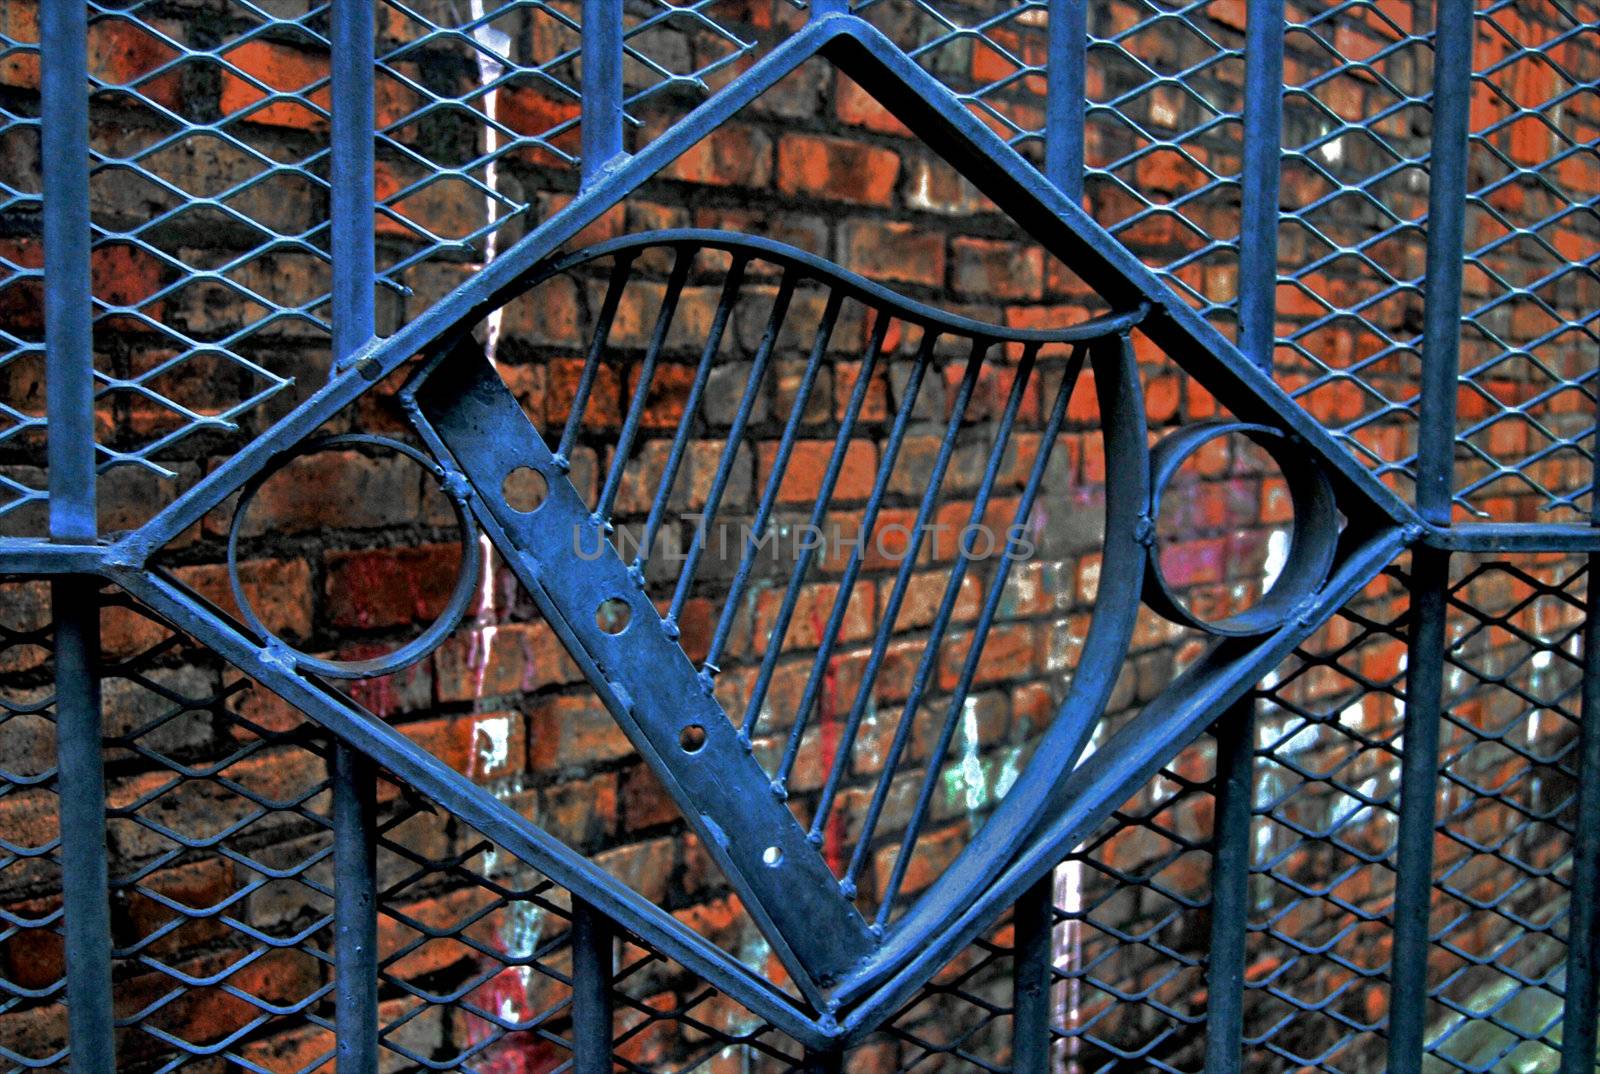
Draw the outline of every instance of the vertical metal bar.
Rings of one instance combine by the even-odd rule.
[[[1045,59],[1045,178],[1077,202],[1083,201],[1083,130],[1088,84],[1088,0],[1050,0]],[[1011,1067],[1020,1074],[1043,1074],[1050,1069],[1050,993],[1056,877],[1053,870],[1042,877],[1010,908],[1017,939],[1011,970]]]
[[[46,0],[41,9],[41,155],[43,171],[43,216],[50,535],[56,540],[92,540],[97,532],[91,315],[87,29],[87,7],[79,0]],[[104,780],[98,667],[99,655],[98,584],[88,577],[67,576],[52,582],[52,612],[55,622],[56,719],[59,819],[70,1062],[75,1071],[115,1070],[115,1049]]]
[[[1463,244],[1467,180],[1468,132],[1474,26],[1473,4],[1439,0],[1434,44],[1433,135],[1429,159],[1429,199],[1417,471],[1417,509],[1426,522],[1448,525],[1452,498],[1463,274]]]
[[[583,0],[581,11],[582,18],[580,161],[582,186],[587,187],[602,175],[610,164],[623,154],[623,110],[624,92],[623,73],[624,33],[622,0]]]
[[[1448,554],[1420,547],[1413,550],[1403,743],[1399,795],[1399,830],[1396,852],[1396,883],[1389,1028],[1389,1070],[1395,1074],[1413,1074],[1421,1069],[1426,1023],[1430,921],[1445,632]]]
[[[336,1002],[336,1066],[340,1074],[374,1074],[378,1068],[378,1035],[375,830],[376,824],[375,768],[369,758],[340,743],[334,750],[333,790],[330,811],[334,829]]]
[[[46,388],[48,419],[49,521],[52,538],[68,540],[92,539],[97,533],[91,317],[87,31],[87,9],[80,0],[46,0],[40,11],[42,65],[40,138],[43,175],[43,220],[46,338]]]
[[[330,178],[331,182],[332,324],[336,368],[370,340],[375,333],[375,210],[374,157],[375,135],[375,0],[333,0],[331,34],[332,124]],[[341,742],[334,747],[330,816],[334,829],[335,902],[336,1064],[339,1074],[375,1074],[379,1064],[376,859],[376,771],[369,759]]]
[[[1571,895],[1562,1030],[1560,1074],[1593,1074],[1597,1044],[1597,993],[1597,975],[1600,971],[1600,953],[1594,949],[1600,938],[1600,615],[1596,615],[1597,581],[1600,576],[1600,553],[1587,556],[1587,594],[1583,644],[1583,680],[1578,757],[1578,786],[1571,875]],[[1595,455],[1591,478],[1590,526],[1600,528],[1600,454]],[[1597,400],[1595,430],[1600,444],[1600,400]]]
[[[1084,189],[1087,32],[1087,0],[1051,0],[1048,10],[1047,71],[1047,90],[1045,128],[1045,177],[1074,199],[1081,201]]]
[[[1588,601],[1583,641],[1584,675],[1578,757],[1578,798],[1575,822],[1564,1008],[1561,1031],[1561,1074],[1593,1074],[1597,1047],[1597,974],[1600,970],[1600,954],[1595,947],[1600,938],[1600,615],[1596,615],[1597,579],[1600,575],[1600,554],[1588,556]],[[1592,517],[1600,521],[1600,511]]]
[[[1260,368],[1270,371],[1275,343],[1284,51],[1284,0],[1251,0],[1247,8],[1243,121],[1244,144],[1241,177],[1241,219],[1239,281],[1239,348]]]
[[[1084,193],[1087,47],[1088,41],[1087,0],[1050,0],[1047,13],[1045,148],[1044,175],[1051,183],[1080,203]],[[1013,1069],[1020,1074],[1042,1074],[1050,1069],[1053,910],[1055,870],[1040,878],[1013,906],[1015,945],[1013,972]]]
[[[1206,1074],[1237,1074],[1243,1066],[1244,997],[1253,803],[1254,747],[1257,714],[1255,697],[1245,696],[1216,723],[1216,799],[1212,893],[1205,1066]],[[1284,0],[1249,0],[1246,17],[1241,219],[1238,311],[1240,348],[1261,370],[1271,373],[1276,339],[1276,308],[1284,39]]]
[[[336,359],[345,360],[369,341],[375,332],[374,297],[375,242],[374,126],[375,0],[333,0],[330,38],[332,107],[330,180],[333,348]]]
[[[1413,550],[1402,765],[1401,769],[1389,1031],[1388,1069],[1394,1074],[1411,1074],[1421,1069],[1428,1009],[1428,964],[1440,733],[1447,618],[1448,553],[1418,547]],[[1417,469],[1417,511],[1426,521],[1449,525],[1453,485],[1469,103],[1473,44],[1473,5],[1454,0],[1438,0],[1434,46],[1433,133],[1429,165],[1430,185]]]
[[[610,920],[588,904],[574,897],[572,902],[573,1014],[574,1074],[611,1074],[613,1035],[613,931]]]
[[[1017,1074],[1048,1074],[1051,1054],[1050,997],[1053,973],[1054,871],[1038,879],[1016,902],[1013,909],[1014,946],[1013,957],[1013,1071]]]
[[[100,697],[98,677],[99,641],[97,583],[88,577],[66,576],[52,581],[52,608],[55,619],[56,717],[60,840],[67,978],[66,991],[72,1069],[76,1071],[113,1071],[115,1066],[104,776],[102,763]]]
[[[1231,708],[1216,724],[1216,791],[1210,953],[1207,969],[1206,1055],[1204,1069],[1208,1074],[1236,1074],[1242,1069],[1243,1001],[1246,949],[1254,767],[1255,699],[1249,696]]]

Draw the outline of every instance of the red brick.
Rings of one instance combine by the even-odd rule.
[[[718,128],[693,146],[669,165],[662,173],[662,177],[713,186],[765,187],[770,183],[772,175],[772,143],[767,134],[756,127],[736,124]]]
[[[280,43],[253,38],[223,54],[223,59],[275,93],[297,93],[328,75],[328,60]],[[284,100],[249,113],[248,121],[256,124],[307,129],[325,129],[328,121],[322,116],[303,105]],[[267,94],[232,70],[224,68],[219,108],[225,116],[234,115],[265,99]],[[310,96],[311,101],[325,110],[330,103],[327,85]]]
[[[551,772],[625,758],[634,755],[633,746],[598,699],[589,694],[542,698],[530,711],[531,768],[539,772]]]
[[[402,729],[407,736],[454,769],[476,780],[492,780],[520,773],[525,768],[527,748],[523,716],[515,712],[495,712],[438,718],[403,725]]]
[[[666,903],[669,883],[676,864],[676,845],[672,838],[660,838],[624,846],[599,854],[595,862],[655,905]]]
[[[820,645],[839,593],[839,586],[832,584],[815,584],[802,587],[782,641],[785,650],[815,649]],[[870,581],[858,581],[851,592],[837,638],[845,642],[867,641],[874,633],[877,625],[875,614],[875,584]],[[756,654],[764,655],[771,642],[784,597],[784,589],[772,588],[760,591],[757,599],[754,632]]]
[[[433,655],[439,701],[449,703],[531,692],[548,685],[580,681],[581,673],[547,624],[541,622],[475,626],[452,636]]]
[[[0,4],[0,33],[14,42],[37,44],[40,40],[37,4],[31,0],[3,0]],[[0,59],[0,84],[23,89],[33,89],[39,86],[39,57],[37,52],[12,51]]]
[[[835,446],[832,440],[798,440],[793,443],[792,450],[779,490],[779,502],[787,504],[811,504],[821,496],[821,485]],[[877,466],[877,446],[870,440],[852,440],[846,447],[845,456],[835,483],[830,503],[864,500],[870,493]],[[779,444],[768,440],[760,445],[759,481],[764,489],[775,466]]]
[[[302,560],[262,560],[245,560],[239,564],[239,575],[246,599],[267,629],[285,639],[297,640],[309,637],[312,630],[312,585],[310,567]],[[200,595],[232,613],[237,614],[227,570],[223,564],[178,568],[176,575]]]
[[[911,137],[911,132],[873,97],[847,76],[840,72],[835,75],[834,90],[834,108],[839,120],[847,125],[858,127],[878,133],[906,137]]]
[[[159,261],[149,253],[123,243],[98,247],[91,256],[91,283],[95,297],[110,305],[137,306],[161,287],[163,270]],[[142,312],[158,320],[162,317],[163,307],[161,302],[142,308]]]
[[[852,220],[841,227],[840,242],[844,266],[876,282],[918,284],[933,287],[944,283],[946,258],[944,236],[936,232],[929,232],[914,225],[894,221]]]
[[[111,84],[131,84],[173,59],[178,53],[138,25],[120,18],[101,18],[93,22],[88,29],[89,70],[91,75]],[[148,99],[169,109],[181,112],[181,73],[172,71],[137,86],[133,91]],[[140,20],[170,35],[181,38],[182,29],[169,20],[146,20]]]
[[[241,535],[248,538],[271,534],[297,534],[339,529],[373,529],[416,521],[421,511],[422,474],[414,462],[397,455],[368,456],[352,451],[325,451],[296,459],[289,467],[276,473],[261,486],[241,526]],[[220,512],[206,520],[213,532],[221,533],[232,518]]]
[[[654,827],[676,823],[682,819],[675,803],[650,768],[642,764],[627,768],[620,773],[620,790],[621,818],[626,831],[637,832]]]
[[[956,237],[951,244],[952,282],[957,291],[967,294],[1008,300],[1039,299],[1043,295],[1044,261],[1042,250],[1035,246],[991,240]]]
[[[891,150],[836,138],[804,134],[788,134],[781,137],[778,146],[778,188],[781,193],[873,205],[888,205],[900,172],[900,156]]]
[[[552,130],[564,124],[568,125],[562,133],[551,138],[558,147],[569,151],[576,148],[577,126],[574,122],[581,112],[576,100],[536,85],[501,87],[496,96],[496,120],[518,135],[531,138],[548,138]],[[539,145],[531,145],[515,154],[530,163],[547,166],[564,164],[559,156]]]
[[[461,556],[459,544],[431,544],[419,546],[330,553],[326,556],[327,574],[325,589],[332,624],[341,627],[379,628],[430,622],[439,616],[455,584]]]

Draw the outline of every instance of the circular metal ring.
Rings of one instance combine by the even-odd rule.
[[[1258,602],[1243,611],[1215,620],[1203,620],[1190,611],[1167,585],[1155,548],[1145,561],[1144,600],[1153,610],[1172,621],[1223,637],[1250,637],[1270,633],[1291,619],[1305,600],[1326,580],[1333,564],[1338,535],[1334,495],[1328,479],[1310,456],[1281,431],[1264,425],[1227,421],[1201,423],[1170,434],[1151,453],[1150,533],[1153,541],[1163,494],[1183,463],[1210,441],[1234,434],[1245,436],[1266,452],[1281,472],[1289,492],[1294,516],[1289,550],[1284,567]]]
[[[339,434],[316,438],[281,454],[243,488],[229,528],[227,547],[227,563],[230,585],[236,602],[247,624],[268,644],[289,654],[298,670],[336,679],[363,679],[399,671],[425,658],[449,636],[471,607],[482,569],[482,552],[463,490],[465,483],[449,481],[445,470],[421,451],[403,442],[371,434]],[[418,464],[438,481],[450,500],[463,540],[462,562],[457,580],[442,612],[420,635],[389,653],[360,660],[330,660],[302,652],[281,639],[264,625],[248,600],[239,576],[237,552],[242,523],[254,498],[264,484],[298,457],[335,447],[374,447],[394,451]]]

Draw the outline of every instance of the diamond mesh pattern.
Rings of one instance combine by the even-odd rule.
[[[512,163],[559,168],[576,162],[579,27],[569,6],[518,1],[504,4],[393,1],[379,5],[377,189],[380,274],[404,294],[409,288],[419,311],[460,279],[448,264],[490,258],[500,241],[499,230],[532,200],[506,172]]]
[[[38,582],[10,582],[0,586],[0,764],[0,815],[5,821],[0,840],[0,1068],[9,1072],[57,1067],[67,1056],[64,995],[65,974],[61,936],[61,873],[58,855],[60,836],[56,786],[52,642],[48,585]]]
[[[1086,187],[1093,215],[1203,313],[1226,324],[1234,316],[1225,307],[1236,294],[1237,189],[1240,158],[1243,64],[1238,5],[1202,2],[1179,5],[1140,3],[1115,13],[1091,11],[1086,130]]]
[[[293,347],[302,360],[327,346],[326,313],[319,308],[327,289],[325,154],[328,98],[324,9],[288,17],[248,2],[231,6],[214,32],[191,19],[162,18],[149,4],[90,6],[92,108],[106,112],[106,121],[91,125],[91,208],[94,226],[96,380],[99,406],[109,424],[99,434],[102,469],[131,464],[166,478],[178,475],[162,458],[170,446],[203,432],[232,432],[238,418],[287,386],[292,372],[282,348]],[[111,484],[138,478],[118,473]]]
[[[1594,388],[1595,316],[1600,287],[1595,265],[1600,239],[1593,188],[1600,165],[1600,112],[1595,105],[1598,78],[1589,58],[1600,6],[1496,4],[1479,13],[1470,148],[1472,189],[1468,196],[1466,292],[1460,399],[1458,497],[1465,508],[1499,517],[1528,517],[1542,509],[1583,510],[1589,486]],[[1530,499],[1528,509],[1517,510],[1515,498]]]
[[[1246,965],[1246,1063],[1253,1069],[1360,1071],[1383,1065],[1381,1026],[1386,1007],[1395,801],[1398,780],[1405,600],[1394,577],[1379,596],[1344,611],[1301,648],[1279,673],[1258,709],[1253,869]]]
[[[1056,933],[1052,1024],[1057,1058],[1066,1068],[1085,1074],[1134,1068],[1173,1072],[1200,1070],[1204,1035],[1204,967],[1205,923],[1209,892],[1212,751],[1209,743],[1189,749],[1102,825],[1101,830],[1059,865],[1054,875]]]
[[[326,1036],[332,943],[331,832],[326,816],[327,742],[324,735],[198,648],[118,597],[109,597],[102,616],[110,665],[105,680],[108,843],[110,847],[118,1056],[121,1069],[172,1070],[224,1060],[243,1070],[282,1072],[308,1069],[332,1047]]]
[[[1008,143],[1036,155],[1043,140],[1048,8],[1044,0],[1026,0],[1008,5],[930,2],[895,3],[890,0],[865,0],[852,5],[958,96],[959,100]]]
[[[1430,957],[1431,1034],[1428,1052],[1450,1070],[1534,1069],[1557,1064],[1564,979],[1573,822],[1576,805],[1582,619],[1586,608],[1586,571],[1573,565],[1487,562],[1470,567],[1451,592],[1456,621],[1448,671],[1452,703],[1442,734],[1433,920],[1435,944]]]
[[[42,516],[44,490],[43,453],[44,399],[43,395],[42,246],[39,236],[40,178],[37,165],[39,132],[37,116],[8,96],[0,103],[0,218],[16,222],[0,240],[0,518],[5,529],[37,529]],[[32,12],[7,6],[0,13],[0,86],[9,89],[30,83],[38,75],[38,25]]]
[[[1426,161],[1431,120],[1426,107],[1433,73],[1422,4],[1290,5],[1291,28],[1286,39],[1282,201],[1286,214],[1280,233],[1279,319],[1284,322],[1278,357],[1280,379],[1297,399],[1337,430],[1355,453],[1393,481],[1411,467],[1417,381],[1424,223],[1427,207]]]
[[[389,1060],[402,1068],[503,1073],[551,1069],[570,1057],[571,973],[566,895],[466,827],[386,783],[385,794],[394,796],[387,817],[380,823],[379,874],[380,1040]]]

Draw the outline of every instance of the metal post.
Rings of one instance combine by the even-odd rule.
[[[581,13],[582,23],[581,103],[582,113],[580,132],[581,185],[587,187],[604,174],[608,166],[624,154],[623,135],[623,65],[624,45],[623,0],[583,0]]]
[[[370,759],[342,743],[335,748],[331,818],[334,827],[336,1002],[336,1066],[340,1074],[375,1074],[378,1068],[378,1032],[375,852],[375,771]]]
[[[1397,1074],[1412,1074],[1420,1069],[1426,1023],[1431,904],[1445,632],[1448,553],[1418,547],[1413,550],[1403,743],[1400,782],[1389,1031],[1389,1070]]]
[[[79,0],[47,0],[41,7],[41,156],[43,168],[43,214],[50,535],[58,541],[92,541],[97,534],[90,252],[87,9]],[[66,993],[71,1064],[75,1071],[115,1070],[115,1052],[104,781],[98,667],[99,656],[98,583],[90,577],[63,576],[52,584],[52,610],[55,622],[56,721],[60,843],[67,978]]]
[[[611,1074],[613,1038],[613,931],[610,920],[589,904],[574,897],[571,931],[573,970],[572,1000],[573,1022],[574,1074]]]
[[[1080,203],[1084,194],[1087,15],[1086,0],[1051,0],[1048,10],[1047,77],[1044,174],[1050,182]],[[1034,883],[1013,906],[1014,943],[1013,966],[1013,1069],[1020,1074],[1043,1074],[1050,1069],[1052,1046],[1050,997],[1053,983],[1055,870],[1051,870]]]
[[[1284,0],[1251,0],[1247,9],[1245,59],[1239,284],[1239,348],[1260,368],[1271,371],[1276,338],[1276,308],[1284,50]]]
[[[1420,546],[1413,548],[1403,754],[1401,767],[1389,1029],[1388,1070],[1394,1074],[1412,1074],[1421,1068],[1426,1032],[1433,859],[1446,634],[1449,554]],[[1468,124],[1473,37],[1473,6],[1456,0],[1438,0],[1434,48],[1433,135],[1429,164],[1430,186],[1417,476],[1417,510],[1425,521],[1449,525],[1453,488]]]
[[[1050,995],[1053,982],[1054,870],[1037,880],[1016,902],[1013,909],[1014,948],[1013,953],[1013,1071],[1017,1074],[1048,1074],[1052,1047]]]
[[[1216,723],[1216,800],[1208,987],[1205,1071],[1209,1074],[1237,1074],[1243,1067],[1244,998],[1257,700],[1246,695]],[[1276,311],[1284,27],[1284,0],[1250,0],[1246,16],[1244,123],[1238,308],[1240,349],[1261,369],[1271,374],[1276,343]]]
[[[373,0],[333,0],[330,35],[332,100],[330,183],[332,273],[332,322],[334,355],[342,363],[374,336],[375,212],[374,154],[375,98],[374,93],[375,35]]]
[[[91,318],[87,32],[87,10],[79,0],[45,0],[40,11],[42,64],[40,133],[43,176],[43,222],[46,337],[50,534],[57,540],[92,540],[97,534]]]
[[[1237,704],[1216,724],[1216,791],[1210,953],[1207,971],[1207,1028],[1205,1070],[1208,1074],[1236,1074],[1242,1069],[1243,999],[1246,950],[1254,766],[1255,700],[1249,696]]]
[[[331,55],[332,120],[331,149],[332,322],[335,369],[367,343],[375,333],[374,89],[375,39],[373,0],[334,0],[332,8]],[[335,902],[336,1064],[340,1074],[375,1074],[379,1064],[376,860],[376,773],[369,759],[341,742],[334,745],[330,814],[334,829]]]
[[[1600,954],[1594,949],[1600,938],[1600,617],[1595,610],[1600,572],[1600,553],[1587,556],[1587,595],[1583,643],[1583,681],[1578,750],[1578,794],[1573,843],[1573,853],[1560,1074],[1593,1074],[1597,1044],[1597,975],[1600,971]],[[1595,456],[1591,479],[1590,526],[1600,528],[1600,455]],[[1600,400],[1596,403],[1596,434],[1600,437]]]
[[[83,576],[63,576],[52,584],[57,694],[56,717],[60,839],[67,977],[66,993],[72,1069],[107,1073],[115,1068],[104,777],[102,760],[99,673],[98,584]]]
[[[1597,974],[1600,964],[1595,948],[1600,936],[1600,835],[1600,615],[1596,615],[1595,602],[1600,592],[1600,554],[1588,555],[1588,599],[1583,644],[1584,675],[1578,755],[1578,798],[1574,837],[1565,998],[1561,1035],[1561,1074],[1594,1074],[1597,1041]],[[1591,516],[1600,525],[1600,509]],[[1600,497],[1590,493],[1599,506]]]
[[[1051,0],[1048,11],[1047,82],[1044,173],[1047,179],[1076,201],[1082,201],[1084,188],[1087,25],[1087,0]]]
[[[1467,179],[1467,149],[1474,28],[1473,5],[1457,0],[1438,0],[1434,48],[1433,135],[1428,165],[1430,186],[1427,238],[1420,416],[1418,432],[1417,507],[1425,522],[1448,526],[1452,498],[1463,274],[1463,248]]]

